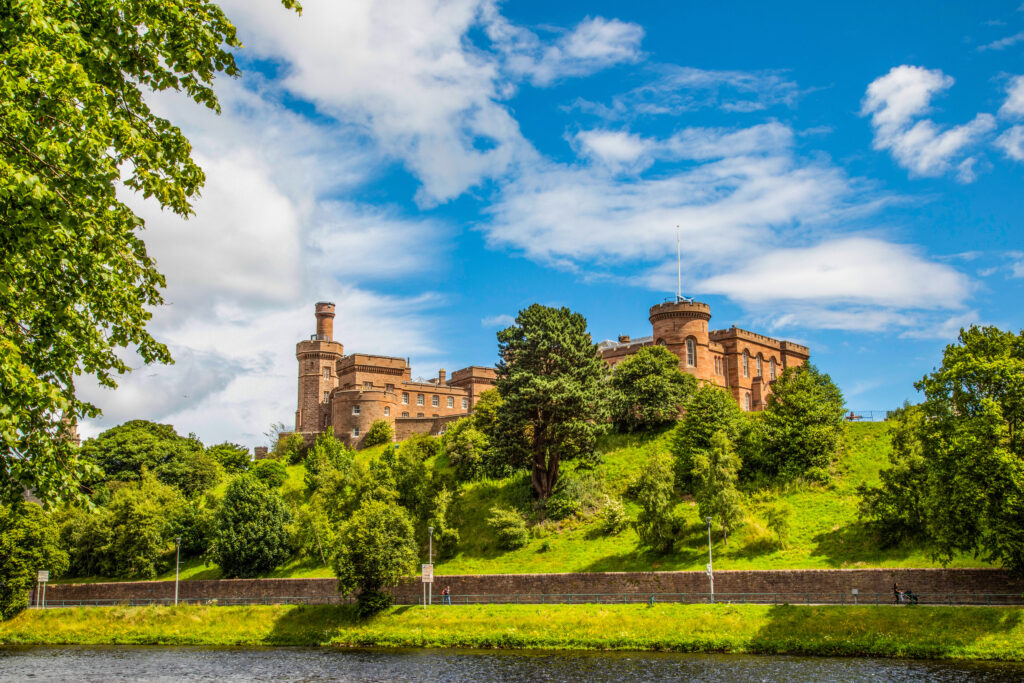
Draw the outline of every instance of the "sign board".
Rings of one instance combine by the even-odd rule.
[[[852,595],[856,596],[857,595],[859,594],[859,590],[857,588],[853,588],[851,591]]]
[[[433,583],[434,576],[433,571],[434,567],[433,564],[422,564],[422,579],[423,583]]]
[[[706,572],[709,577],[712,575],[712,565],[707,563],[706,568]]]
[[[37,576],[37,582],[47,582],[49,573],[48,570],[39,570]]]

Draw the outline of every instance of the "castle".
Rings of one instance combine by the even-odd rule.
[[[334,303],[320,302],[315,305],[316,334],[296,344],[298,367],[298,401],[294,429],[308,441],[329,428],[346,445],[360,447],[372,422],[382,419],[392,423],[397,441],[418,433],[439,434],[446,424],[470,414],[482,392],[494,386],[497,376],[494,367],[472,366],[454,371],[449,378],[443,368],[431,380],[413,380],[408,359],[363,353],[345,355],[342,343],[333,340]],[[729,391],[745,411],[763,410],[771,384],[784,368],[800,365],[809,359],[808,347],[735,328],[709,331],[710,308],[707,304],[678,297],[650,308],[651,335],[631,340],[627,335],[597,344],[600,355],[611,367],[645,346],[662,344],[680,358],[680,369]]]

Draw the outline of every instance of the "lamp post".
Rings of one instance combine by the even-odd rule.
[[[180,544],[181,536],[175,537],[176,547],[176,561],[175,584],[175,596],[174,603],[177,607],[179,592],[179,579],[180,557]]]
[[[428,530],[429,539],[428,544],[428,564],[432,565],[432,535],[434,527],[429,525]],[[428,603],[432,605],[432,582],[428,584]]]
[[[711,535],[711,525],[712,517],[708,515],[705,519],[708,525],[708,541],[709,561],[707,565],[707,572],[710,583],[710,588],[711,602],[715,603],[714,592],[713,563],[712,558]]]

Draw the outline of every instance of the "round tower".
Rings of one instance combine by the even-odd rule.
[[[332,341],[333,337],[333,320],[335,316],[335,304],[332,302],[318,302],[315,306],[315,312],[317,324],[316,339],[323,341]]]
[[[652,326],[654,344],[665,346],[680,359],[680,369],[700,377],[710,377],[712,373],[711,366],[713,362],[708,351],[708,322],[711,316],[709,305],[701,302],[684,300],[678,300],[651,306],[649,320]]]
[[[331,427],[332,413],[330,406],[330,395],[338,385],[336,362],[343,356],[343,345],[333,340],[333,320],[335,316],[335,304],[330,302],[318,302],[315,306],[316,332],[310,339],[297,342],[296,357],[298,361],[298,396],[295,431],[314,435]]]

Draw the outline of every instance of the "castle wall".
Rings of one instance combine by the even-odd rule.
[[[402,441],[416,434],[438,435],[445,429],[447,425],[469,415],[469,413],[463,413],[436,417],[412,418],[399,418],[395,420],[394,427],[397,441]]]

